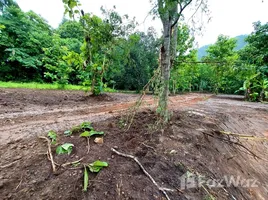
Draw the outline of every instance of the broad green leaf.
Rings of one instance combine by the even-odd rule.
[[[90,137],[90,132],[86,131],[81,134],[80,133],[80,137]]]
[[[104,135],[104,132],[100,132],[92,130],[93,131],[88,132],[90,131],[86,131],[81,134],[80,133],[80,137],[90,137],[94,135]]]
[[[104,135],[104,132],[100,132],[92,130],[91,132],[90,130],[90,135],[88,136],[99,135]]]
[[[56,150],[56,152],[58,155],[63,154],[67,153],[66,152],[66,150],[65,150],[60,146],[58,146]]]
[[[87,191],[88,185],[88,173],[86,165],[84,168],[84,184],[83,191]]]
[[[93,130],[93,128],[91,124],[91,122],[84,122],[79,126],[83,129],[88,129]]]
[[[57,147],[56,152],[58,154],[66,154],[66,152],[69,156],[71,154],[72,150],[72,149],[74,145],[70,143],[66,143]]]
[[[90,171],[94,173],[94,172],[98,173],[103,167],[108,167],[108,163],[106,162],[100,161],[98,160],[88,165]]]

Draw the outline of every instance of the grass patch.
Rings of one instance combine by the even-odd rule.
[[[64,86],[64,88],[57,84],[39,83],[31,82],[33,83],[29,83],[11,82],[4,82],[0,81],[0,88],[19,88],[34,89],[38,89],[55,90],[83,90],[84,87],[79,85],[73,85],[69,84]],[[117,92],[119,91],[109,88],[105,88],[104,91],[105,92],[114,93],[112,92]]]
[[[67,85],[63,88],[62,88],[57,84],[38,83],[27,83],[9,82],[4,82],[0,81],[0,87],[3,88],[19,88],[36,89],[48,89],[55,90],[59,89],[70,90],[82,90],[82,88],[81,86],[73,85]]]

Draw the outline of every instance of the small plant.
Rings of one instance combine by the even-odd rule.
[[[51,131],[48,132],[48,136],[51,140],[51,144],[56,144],[57,137],[57,133],[51,130]]]
[[[69,156],[70,155],[74,146],[74,145],[70,143],[66,143],[57,147],[56,152],[58,155],[61,154],[66,154],[66,152]]]
[[[93,173],[97,173],[102,169],[105,167],[108,167],[108,163],[106,162],[100,161],[98,160],[90,164],[84,166],[84,180],[83,191],[87,191],[88,185],[89,180],[88,182],[89,175],[88,177],[88,168],[89,170],[89,171]]]
[[[108,163],[106,162],[100,161],[98,160],[88,165],[89,170],[93,173],[97,173],[102,169],[105,167],[108,167]]]
[[[90,131],[86,131],[81,134],[80,133],[80,137],[90,137],[94,135],[104,135],[104,132],[100,132],[92,130]]]
[[[70,130],[66,130],[64,133],[65,136],[71,136],[72,135],[72,131]]]
[[[83,122],[80,126],[81,129],[86,130],[93,130],[93,128],[91,124],[91,122]]]

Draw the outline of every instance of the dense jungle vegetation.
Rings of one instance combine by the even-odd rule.
[[[78,19],[72,21],[72,12],[69,19],[63,19],[58,28],[54,29],[40,16],[32,11],[23,12],[15,2],[9,0],[0,2],[0,81],[56,83],[63,88],[66,84],[82,85],[86,91],[91,89],[94,94],[100,94],[105,87],[121,90],[129,90],[140,91],[153,76],[159,65],[159,50],[162,39],[158,37],[153,27],[149,28],[147,33],[136,31],[137,24],[134,19],[130,19],[127,15],[121,16],[115,10],[102,10],[103,16],[97,16],[86,13]],[[195,46],[195,40],[188,26],[182,23],[178,25],[176,56],[171,72],[170,83],[170,89],[171,93],[190,91],[196,91],[235,94],[244,94],[249,101],[262,101],[268,98],[268,23],[255,22],[253,32],[245,38],[246,45],[242,49],[237,50],[237,39],[222,35],[219,36],[216,43],[208,47],[206,55],[199,60]]]

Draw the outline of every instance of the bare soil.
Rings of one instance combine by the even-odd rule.
[[[154,130],[157,119],[155,112],[155,100],[151,95],[146,97],[129,130],[125,132],[124,123],[130,107],[134,105],[139,95],[131,94],[105,94],[100,97],[85,96],[84,92],[74,91],[59,91],[16,89],[0,89],[0,195],[0,199],[85,199],[138,199],[159,200],[166,199],[163,195],[133,160],[117,155],[110,150],[115,147],[118,151],[136,156],[144,167],[160,186],[174,190],[167,192],[171,200],[183,199],[209,199],[208,195],[220,199],[243,199],[264,200],[268,199],[268,167],[267,140],[238,138],[219,133],[223,131],[251,136],[255,136],[268,139],[268,104],[244,102],[240,96],[214,96],[206,94],[189,94],[170,97],[170,108],[173,112],[170,122],[165,128]],[[78,160],[83,157],[81,164],[87,164],[98,160],[107,161],[110,165],[97,174],[90,174],[88,192],[83,192],[83,167],[77,166],[57,167],[57,173],[52,173],[51,164],[47,157],[47,144],[36,136],[45,136],[49,130],[57,131],[59,138],[56,145],[52,145],[52,151],[56,163],[61,164]],[[90,139],[90,150],[87,154],[87,140],[78,136],[81,132],[74,133],[71,137],[64,136],[63,132],[85,121],[93,122],[93,126],[96,130],[105,132],[104,139],[104,144],[94,144],[94,138]],[[205,183],[196,188],[183,188],[182,177],[185,173],[189,174],[202,175],[206,180],[222,182],[223,187],[208,188]],[[66,142],[74,144],[74,149],[70,155],[55,155],[56,146]],[[228,177],[235,177],[241,180],[237,186],[234,182],[228,185]],[[243,180],[254,180],[249,188]]]

